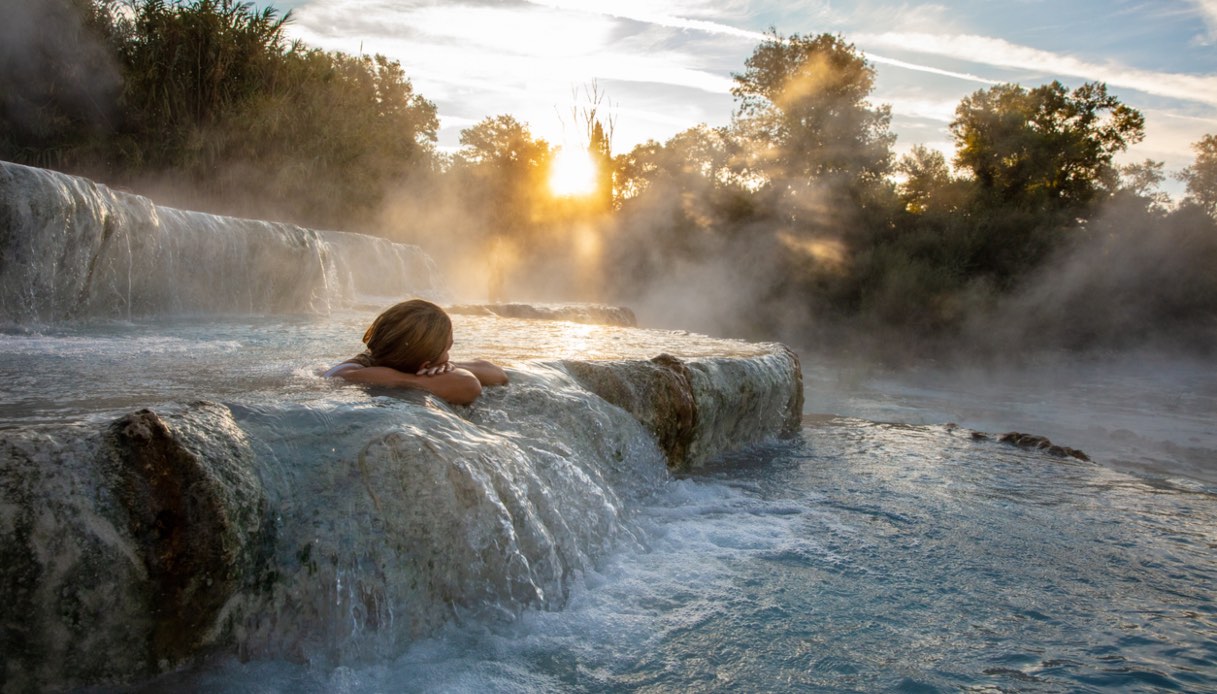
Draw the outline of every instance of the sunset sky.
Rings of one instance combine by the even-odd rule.
[[[663,140],[698,123],[725,125],[733,113],[732,80],[770,26],[784,35],[838,33],[865,53],[878,72],[873,102],[891,104],[898,153],[920,143],[952,152],[947,126],[961,98],[997,83],[1012,82],[1032,87],[1058,79],[1071,88],[1089,81],[1106,81],[1111,92],[1146,115],[1147,138],[1123,160],[1158,159],[1172,172],[1192,162],[1190,144],[1217,130],[1217,0],[978,0],[935,3],[807,0],[615,0],[606,3],[569,0],[469,0],[461,3],[418,0],[278,0],[273,6],[294,12],[288,34],[316,47],[353,53],[382,53],[400,61],[419,93],[437,104],[441,119],[440,146],[456,148],[460,131],[488,116],[508,113],[529,124],[534,134],[559,145],[576,133],[570,116],[574,92],[595,81],[612,106],[615,119],[614,152],[623,152],[648,139]]]

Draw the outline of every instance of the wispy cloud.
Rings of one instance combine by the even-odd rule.
[[[360,36],[366,50],[385,52],[403,61],[412,75],[427,76],[436,81],[450,80],[456,86],[469,85],[504,90],[550,81],[564,88],[596,78],[656,83],[726,94],[732,85],[729,76],[702,68],[698,56],[678,49],[631,51],[607,16],[565,10],[557,4],[528,3],[510,8],[476,4],[445,5],[397,3],[362,6],[359,13],[351,12],[353,0],[330,0],[303,7],[298,13],[293,33],[311,43],[329,48],[350,50],[350,35]]]
[[[869,52],[865,52],[866,58],[871,62],[878,65],[886,65],[914,71],[950,77],[957,79],[985,84],[997,84],[998,81],[982,77],[976,74],[942,69],[920,64],[889,58]]]
[[[652,137],[665,137],[693,124],[729,115],[731,79],[727,65],[741,48],[725,49],[699,31],[688,37],[683,29],[649,24],[630,24],[620,18],[520,0],[514,3],[437,3],[424,0],[316,0],[297,9],[290,32],[310,45],[349,52],[382,53],[400,61],[419,92],[437,103],[443,116],[441,147],[452,148],[458,129],[489,115],[509,113],[531,124],[534,133],[555,142],[567,136],[569,104],[578,100],[572,90],[594,80],[613,85],[611,96],[616,103],[625,99],[634,110],[615,108],[623,117],[617,135],[630,144]]]
[[[957,100],[909,96],[890,96],[881,100],[892,107],[893,112],[905,117],[922,119],[939,123],[948,123],[954,119]]]
[[[1082,58],[1080,44],[1069,40],[1067,52],[1032,48],[1002,38],[1007,23],[1034,12],[1007,8],[996,28],[990,12],[946,0],[912,3],[901,0],[860,0],[849,4],[824,0],[616,0],[608,4],[583,0],[295,0],[290,35],[322,49],[384,54],[400,61],[419,92],[437,103],[444,117],[440,143],[451,143],[458,129],[487,116],[508,113],[530,123],[536,135],[560,140],[575,88],[595,80],[607,89],[620,119],[617,144],[631,145],[652,138],[661,140],[699,122],[724,125],[732,115],[731,73],[741,71],[750,52],[767,37],[765,26],[807,34],[836,31],[858,47],[880,71],[873,103],[890,103],[903,137],[915,142],[946,140],[945,126],[966,91],[1008,80],[1093,79],[1134,92],[1120,97],[1127,103],[1199,115],[1211,114],[1217,103],[1217,75],[1154,71],[1127,66],[1157,33],[1137,33],[1136,50],[1121,51],[1119,36],[1106,36],[1103,49],[1110,58]],[[1136,26],[1173,27],[1179,36],[1217,39],[1217,0],[1186,0],[1167,9],[1141,2],[1125,4],[1120,27],[1152,10],[1157,21]],[[1043,46],[1058,37],[1032,21]],[[1178,100],[1174,108],[1148,96]],[[1162,60],[1161,64],[1184,65],[1184,60]],[[1209,29],[1196,28],[1201,17]],[[1162,150],[1175,143],[1160,140]]]
[[[636,0],[620,0],[610,5],[597,5],[589,7],[589,3],[577,0],[528,0],[536,5],[551,8],[599,15],[670,28],[703,32],[731,36],[756,42],[765,38],[763,33],[737,27],[716,21],[697,19],[656,11],[656,3]]]
[[[541,6],[579,11],[663,27],[735,37],[754,43],[759,43],[769,37],[766,33],[740,28],[723,22],[689,18],[656,11],[654,2],[633,0],[615,3],[610,7],[588,7],[587,3],[576,0],[528,0],[533,3]],[[867,52],[866,56],[872,63],[981,83],[992,84],[996,82],[971,73],[953,71],[891,58]],[[826,8],[823,13],[827,18],[830,13]]]
[[[1196,5],[1200,12],[1209,29],[1210,38],[1217,38],[1217,0],[1194,0]]]
[[[893,33],[860,35],[858,42],[998,67],[1034,71],[1042,74],[1081,78],[1136,90],[1148,94],[1217,106],[1217,76],[1156,72],[1137,69],[1115,63],[1093,63],[1065,54],[1051,52],[1019,45],[997,38],[973,35],[944,35],[924,33]],[[1205,0],[1216,4],[1217,0]]]

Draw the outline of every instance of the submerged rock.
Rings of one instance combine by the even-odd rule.
[[[997,441],[1011,444],[1023,448],[1029,448],[1041,450],[1058,457],[1071,457],[1085,461],[1092,460],[1085,453],[1077,449],[1053,444],[1047,437],[1017,432],[1008,432],[997,437]]]

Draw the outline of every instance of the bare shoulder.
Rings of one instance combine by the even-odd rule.
[[[363,365],[352,361],[344,361],[332,367],[323,373],[323,377],[328,378],[332,378],[338,376],[343,376],[349,372],[356,370],[365,368]]]
[[[456,367],[467,371],[473,374],[483,386],[493,386],[506,385],[509,379],[505,371],[500,367],[486,360],[471,360],[473,361],[453,362]]]

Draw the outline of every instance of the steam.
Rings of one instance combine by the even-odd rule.
[[[0,87],[0,107],[6,120],[19,128],[35,133],[46,133],[57,124],[58,118],[65,118],[87,129],[103,130],[111,126],[122,82],[117,67],[99,38],[89,31],[74,5],[66,0],[0,0]]]
[[[1099,346],[1107,349],[1150,346],[1167,351],[1185,350],[1211,353],[1217,342],[1217,315],[1212,315],[1217,284],[1211,269],[1217,266],[1217,232],[1211,219],[1194,209],[1184,208],[1168,216],[1146,211],[1144,202],[1128,196],[1111,201],[1085,230],[1076,232],[1077,238],[987,314],[972,316],[971,337],[991,351],[1001,345],[1026,349],[1041,345],[1081,348]]]

